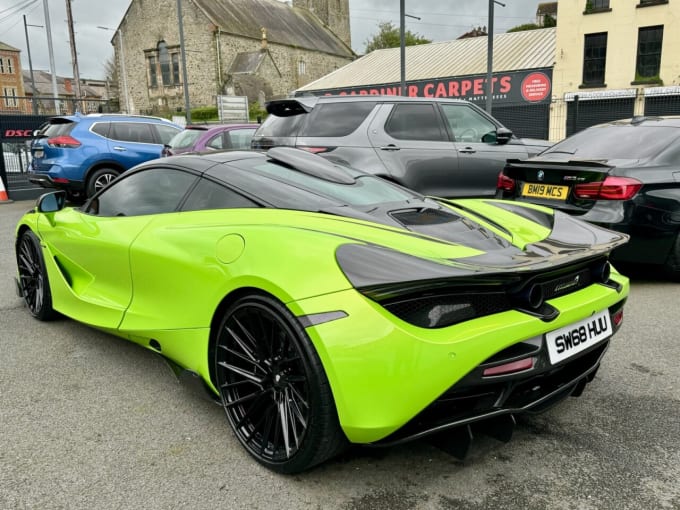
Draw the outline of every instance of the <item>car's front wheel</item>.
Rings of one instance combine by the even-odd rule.
[[[304,329],[284,305],[268,296],[255,294],[239,299],[228,308],[221,321],[217,337],[215,353],[215,368],[216,380],[229,423],[240,442],[257,461],[269,468],[280,473],[296,473],[307,469],[326,460],[341,451],[347,442],[338,422],[337,414],[331,390],[320,360]]]
[[[52,300],[49,282],[46,270],[39,239],[32,231],[26,230],[20,237],[16,247],[16,255],[22,296],[31,314],[38,319],[44,321],[56,318],[58,314],[52,307]]]
[[[100,168],[93,172],[88,179],[86,189],[87,197],[89,198],[112,182],[119,174],[119,172],[110,168]]]

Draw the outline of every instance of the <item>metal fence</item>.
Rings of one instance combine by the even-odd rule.
[[[74,97],[63,97],[55,98],[51,97],[11,96],[4,96],[0,95],[0,115],[5,114],[26,114],[49,115],[61,115],[72,114],[77,111],[84,114],[91,113],[117,113],[120,111],[118,99],[83,98],[78,100]]]
[[[636,116],[651,116],[680,115],[680,89],[659,87],[657,88],[635,89],[613,92],[602,91],[579,94],[570,94],[563,98],[553,100],[548,104],[528,105],[524,104],[512,105],[494,105],[492,114],[519,137],[539,138],[557,141],[593,125]]]

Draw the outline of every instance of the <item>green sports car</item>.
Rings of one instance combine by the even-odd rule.
[[[540,411],[570,395],[579,395],[595,375],[613,334],[620,328],[629,281],[609,266],[608,253],[628,237],[539,206],[492,200],[440,200],[426,197],[379,178],[297,149],[277,148],[265,153],[239,151],[181,156],[148,162],[124,174],[80,208],[65,207],[63,191],[43,195],[17,225],[18,290],[33,317],[46,321],[60,314],[132,341],[171,360],[182,380],[206,389],[219,401],[238,440],[257,461],[283,474],[305,470],[335,455],[350,443],[384,446],[428,436],[456,439],[459,454],[467,449],[472,424],[500,438],[509,438],[516,413]]]

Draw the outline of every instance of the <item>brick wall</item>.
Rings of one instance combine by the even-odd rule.
[[[0,57],[3,61],[2,72],[0,72],[0,96],[5,96],[5,88],[16,90],[15,96],[25,96],[24,92],[22,72],[20,61],[20,52],[8,50],[0,50]],[[18,111],[23,105],[23,101],[18,99],[16,101],[2,97],[0,100],[0,111]],[[12,104],[16,102],[16,107]],[[11,61],[11,65],[7,64]]]

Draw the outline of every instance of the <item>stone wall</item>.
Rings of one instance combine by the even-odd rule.
[[[131,113],[147,113],[174,112],[179,108],[184,109],[183,85],[150,88],[147,57],[155,51],[160,40],[164,41],[170,49],[179,48],[179,33],[175,0],[133,0],[121,25],[126,78],[119,72],[119,85],[121,92],[121,106],[125,107],[124,77],[127,81]],[[216,105],[216,95],[225,93],[228,80],[228,71],[236,55],[240,52],[250,52],[260,50],[262,45],[259,33],[250,38],[220,32],[191,1],[183,1],[183,20],[190,102],[191,108]],[[268,82],[275,97],[286,96],[297,88],[326,74],[350,62],[350,59],[305,49],[300,49],[269,42],[268,48],[276,67],[269,61],[260,66],[260,78]],[[121,62],[120,46],[117,36],[114,40],[117,63]],[[299,74],[300,61],[304,61],[304,74]]]

